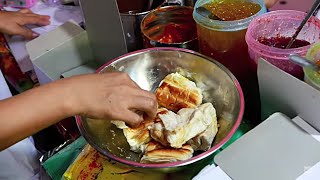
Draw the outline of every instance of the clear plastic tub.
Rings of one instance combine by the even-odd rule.
[[[305,76],[304,77],[305,82],[307,83],[318,90],[320,90],[320,73],[312,70],[311,69],[303,68]],[[319,62],[320,58],[320,43],[315,43],[308,51],[306,57],[309,60],[315,62]]]
[[[263,0],[244,0],[260,6],[260,10],[251,16],[240,16],[233,19],[240,19],[238,20],[221,21],[210,19],[196,12],[196,8],[205,6],[209,3],[221,3],[221,0],[198,0],[195,5],[193,13],[193,17],[197,24],[197,31],[199,43],[199,49],[201,53],[210,57],[218,61],[228,68],[238,79],[244,91],[246,105],[245,118],[254,124],[259,124],[261,119],[260,114],[260,99],[256,73],[252,67],[253,66],[248,53],[248,47],[245,40],[245,35],[250,22],[259,15],[266,13],[266,8]],[[227,3],[231,2],[237,5],[237,11],[244,7],[239,5],[240,0],[231,0]],[[237,15],[240,12],[228,13],[233,11],[223,11],[229,14]],[[248,17],[243,19],[239,17]],[[228,2],[226,0],[222,3]],[[225,5],[219,5],[222,7]]]
[[[204,6],[206,4],[216,1],[222,1],[220,0],[198,0],[195,5],[193,16],[197,24],[198,37],[199,41],[199,49],[202,54],[209,56],[217,60],[227,67],[240,81],[247,78],[250,64],[249,56],[247,50],[247,45],[245,41],[245,34],[247,30],[248,25],[253,19],[255,17],[267,12],[263,0],[247,0],[248,2],[252,2],[261,6],[260,11],[253,15],[244,19],[237,20],[231,21],[222,21],[210,19],[201,15],[197,13],[196,8]]]
[[[294,53],[303,56],[305,56],[307,52],[311,45],[309,45],[297,48],[287,49],[283,49],[269,46],[262,44],[257,40],[260,38],[285,37],[291,37],[307,13],[291,10],[280,10],[278,11],[274,11],[260,16],[252,21],[249,26],[246,35],[246,41],[248,45],[250,58],[257,64],[259,58],[261,57],[265,59],[274,65],[283,70],[300,79],[304,78],[303,77],[303,71],[301,67],[291,62],[288,58],[289,55]],[[297,39],[307,41],[311,44],[317,42],[320,38],[320,21],[316,18],[312,16],[308,22],[299,34]]]

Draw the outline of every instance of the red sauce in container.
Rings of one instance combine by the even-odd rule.
[[[261,37],[257,40],[262,44],[269,46],[278,48],[285,49],[291,39],[290,37],[273,37],[269,38]],[[290,49],[297,48],[309,45],[311,44],[308,41],[296,39],[290,48]]]
[[[141,30],[143,34],[144,48],[155,47],[177,47],[190,49],[194,50],[198,50],[197,31],[195,22],[192,17],[193,9],[192,7],[182,6],[165,6],[157,9],[149,13],[142,21],[141,26]]]
[[[167,44],[174,43],[182,43],[188,41],[197,37],[196,31],[195,30],[196,28],[195,23],[192,23],[188,22],[183,24],[170,23],[164,26],[163,31],[163,32],[158,35],[153,37],[153,39],[162,43],[169,43]]]

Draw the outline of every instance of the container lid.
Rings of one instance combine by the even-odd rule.
[[[237,31],[245,29],[249,26],[249,24],[252,20],[254,18],[262,14],[267,12],[265,5],[263,0],[248,0],[248,2],[258,3],[261,7],[260,11],[254,15],[244,19],[232,21],[225,21],[213,20],[203,16],[197,13],[196,10],[197,7],[200,7],[210,2],[212,2],[216,0],[211,1],[205,0],[198,0],[195,5],[195,7],[193,13],[193,17],[196,22],[201,25],[206,27],[207,28],[212,30],[223,31]]]

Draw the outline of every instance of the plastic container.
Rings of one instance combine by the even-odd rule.
[[[141,25],[141,30],[143,34],[143,40],[144,48],[159,47],[174,47],[190,49],[196,51],[198,50],[198,42],[196,28],[196,24],[192,17],[193,9],[192,7],[184,6],[165,6],[152,11],[142,20]]]
[[[246,41],[248,45],[249,49],[250,58],[257,64],[259,58],[263,58],[279,68],[300,79],[304,78],[303,77],[303,71],[301,67],[291,62],[288,58],[289,55],[293,53],[305,56],[307,52],[311,45],[290,49],[282,49],[261,44],[258,40],[260,38],[283,37],[291,37],[307,13],[291,10],[280,10],[278,11],[274,11],[260,16],[252,21],[248,28],[246,35]],[[312,44],[318,41],[320,37],[320,21],[316,18],[313,15],[308,22],[299,34],[297,39],[307,41]]]
[[[304,72],[304,78],[305,82],[312,86],[313,87],[318,90],[320,90],[320,73],[312,70],[311,69],[303,68]],[[315,62],[319,62],[320,58],[320,43],[315,43],[308,51],[306,57],[309,60]]]
[[[248,26],[252,19],[261,14],[266,13],[266,9],[263,0],[247,0],[248,2],[252,2],[256,4],[259,4],[261,8],[260,11],[250,17],[243,19],[231,21],[225,21],[213,20],[203,16],[196,12],[196,8],[203,6],[208,3],[222,0],[198,0],[195,5],[193,16],[194,19],[197,23],[197,27],[199,43],[199,49],[201,53],[211,57],[217,60],[227,67],[239,80],[246,79],[249,71],[249,56],[247,52],[247,45],[245,41],[245,34]]]
[[[255,14],[246,18],[240,19],[239,15],[239,20],[227,21],[212,20],[197,13],[196,9],[210,3],[219,1],[222,2],[221,0],[198,0],[195,5],[193,15],[193,17],[197,24],[197,31],[199,43],[199,49],[202,54],[212,57],[228,68],[237,78],[243,88],[246,104],[246,108],[244,118],[257,125],[261,122],[260,105],[260,99],[257,76],[255,71],[251,67],[253,66],[248,53],[248,47],[245,40],[245,36],[247,28],[252,20],[259,15],[266,13],[267,11],[263,0],[246,0],[246,2],[251,2],[260,6],[260,10]],[[229,2],[237,3],[242,2],[239,0],[230,0]],[[244,8],[238,4],[237,8]],[[224,12],[229,13],[229,10]]]

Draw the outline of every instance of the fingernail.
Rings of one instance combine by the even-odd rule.
[[[42,23],[43,26],[50,25],[51,23],[51,21],[49,20],[43,20]]]
[[[39,36],[39,34],[34,32],[32,34],[33,38],[35,38]]]

